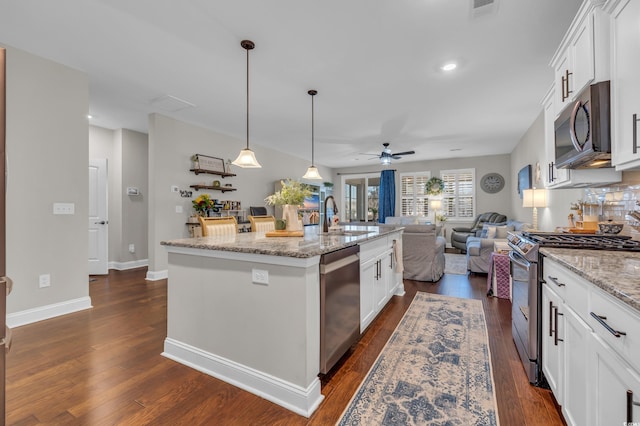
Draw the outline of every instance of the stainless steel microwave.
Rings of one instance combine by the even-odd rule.
[[[555,122],[555,168],[579,169],[611,167],[610,90],[610,81],[605,81],[588,86],[577,96],[575,100],[567,105]]]

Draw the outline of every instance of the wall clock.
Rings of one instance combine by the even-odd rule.
[[[500,174],[496,173],[490,173],[485,175],[481,178],[480,185],[483,191],[490,193],[495,193],[499,192],[504,188],[505,182],[504,178]]]

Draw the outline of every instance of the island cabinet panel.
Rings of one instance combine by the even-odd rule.
[[[164,355],[258,394],[303,415],[310,415],[322,399],[318,377],[319,365],[319,259],[300,259],[300,266],[274,265],[269,262],[270,256],[264,256],[264,263],[200,256],[185,255],[169,252],[168,312],[167,337]],[[254,269],[262,270],[261,276],[268,275],[268,284],[252,282]]]

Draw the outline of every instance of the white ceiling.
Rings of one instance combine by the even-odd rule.
[[[495,5],[473,10],[473,0],[192,0],[170,1],[146,0],[0,0],[0,42],[87,72],[89,79],[91,124],[108,128],[127,128],[147,133],[147,114],[157,112],[246,140],[246,51],[239,45],[242,39],[254,40],[256,47],[250,54],[250,145],[262,145],[311,160],[311,98],[306,91],[315,88],[315,163],[331,167],[369,165],[371,157],[357,154],[381,152],[383,142],[391,142],[392,152],[415,150],[416,154],[393,162],[509,153],[542,109],[539,103],[554,79],[549,62],[579,6],[581,0],[496,0]],[[196,106],[170,113],[151,101],[170,94]],[[444,73],[439,66],[452,59],[460,64],[454,72]]]

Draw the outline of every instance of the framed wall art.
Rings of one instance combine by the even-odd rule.
[[[524,190],[532,187],[531,178],[531,165],[527,165],[521,169],[518,173],[518,185],[517,187],[519,196],[522,200]]]
[[[202,155],[201,153],[197,155],[199,163],[199,169],[202,170],[220,173],[226,173],[224,160],[221,158],[214,157]]]

